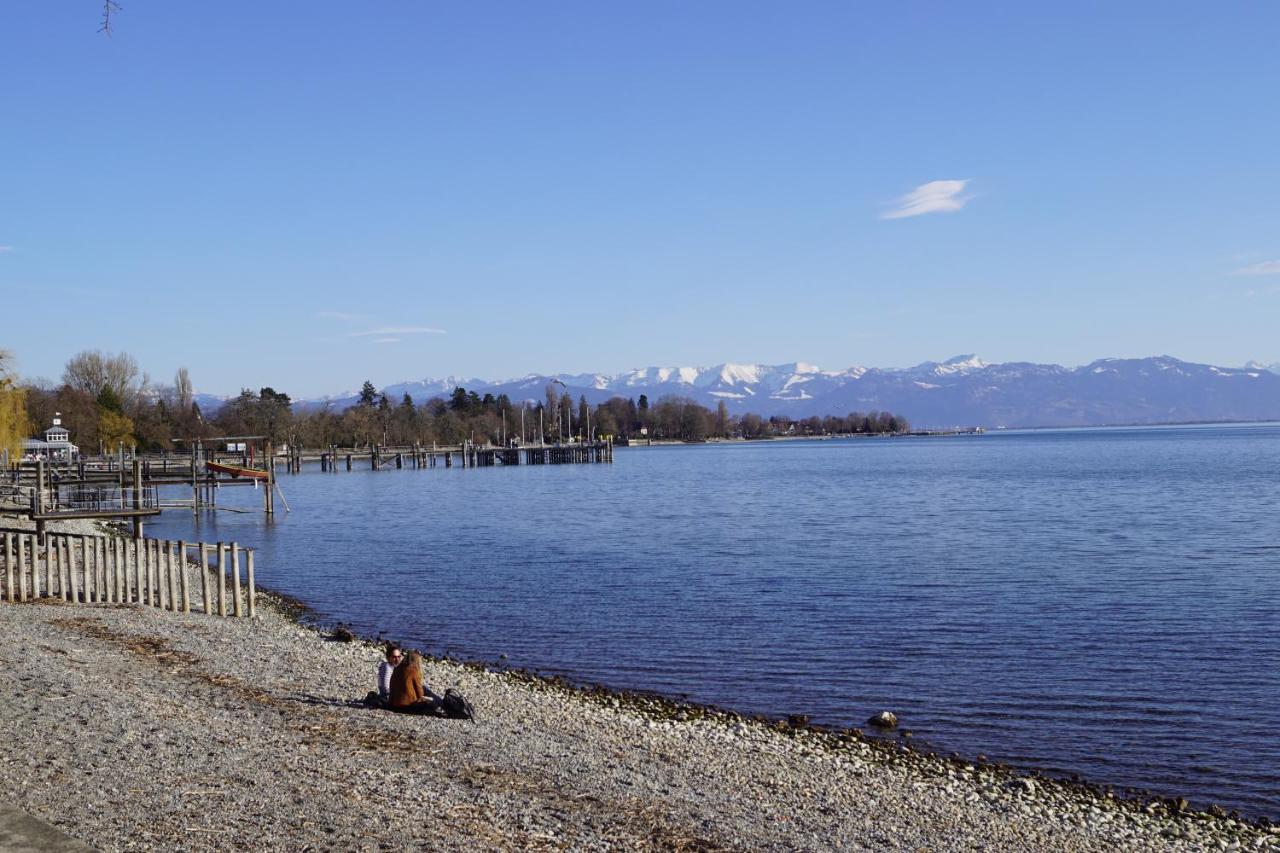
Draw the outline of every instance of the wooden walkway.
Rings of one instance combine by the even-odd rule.
[[[514,447],[481,446],[466,444],[455,446],[379,446],[366,450],[345,449],[336,447],[323,451],[301,451],[285,455],[286,470],[298,473],[305,462],[318,462],[322,471],[353,470],[356,464],[378,470],[386,468],[434,468],[439,466],[468,468],[525,465],[613,463],[613,445],[608,442],[598,442],[558,445],[530,445]]]

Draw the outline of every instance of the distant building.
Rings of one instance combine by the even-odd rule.
[[[61,423],[60,413],[56,413],[52,425],[44,431],[43,438],[31,438],[24,441],[23,449],[24,459],[44,459],[56,461],[71,461],[79,457],[80,449],[69,441],[69,433]]]

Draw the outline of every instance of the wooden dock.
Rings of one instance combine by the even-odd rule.
[[[282,456],[287,472],[298,473],[304,463],[318,463],[322,471],[354,470],[357,465],[375,470],[387,469],[451,467],[472,468],[503,466],[561,464],[593,464],[613,462],[613,445],[605,441],[552,445],[530,445],[507,447],[465,444],[455,446],[378,446],[359,450],[334,447],[321,451],[300,451]]]
[[[498,446],[467,443],[452,446],[420,445],[345,448],[334,446],[317,450],[290,448],[277,452],[267,442],[260,453],[215,451],[197,445],[190,451],[92,457],[83,457],[72,462],[26,461],[0,474],[0,509],[25,515],[35,521],[42,535],[49,521],[76,518],[131,520],[135,539],[142,539],[144,519],[167,509],[217,508],[217,493],[224,487],[246,486],[262,490],[264,514],[273,515],[277,496],[288,512],[288,505],[276,479],[281,466],[288,473],[301,473],[304,464],[317,464],[323,472],[352,471],[357,466],[370,469],[481,468],[527,465],[595,464],[613,462],[613,443],[605,440],[575,443]],[[191,489],[189,500],[169,494],[162,499],[159,487]]]

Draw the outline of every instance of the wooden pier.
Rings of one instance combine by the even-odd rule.
[[[112,519],[132,522],[134,539],[142,539],[145,519],[167,509],[218,509],[218,492],[225,487],[249,487],[261,490],[264,514],[274,515],[277,496],[287,512],[289,508],[276,478],[282,465],[287,473],[300,473],[305,463],[317,464],[323,472],[352,471],[357,466],[371,469],[482,468],[528,465],[591,464],[613,463],[613,443],[606,440],[573,443],[500,446],[466,443],[451,446],[419,445],[346,448],[335,446],[314,451],[291,447],[278,452],[266,441],[257,456],[247,451],[215,451],[195,441],[189,451],[79,458],[73,462],[25,461],[0,475],[0,510],[19,513],[35,521],[38,534],[44,535],[48,522],[63,519]],[[160,493],[161,486],[190,489],[190,499]],[[261,435],[240,438],[262,441]]]
[[[322,472],[353,471],[356,465],[374,470],[412,468],[458,467],[467,468],[526,465],[613,463],[613,445],[605,440],[596,442],[554,445],[528,445],[511,447],[465,444],[452,446],[379,446],[359,450],[334,447],[321,451],[299,451],[285,456],[286,471],[298,473],[304,463],[319,463]]]

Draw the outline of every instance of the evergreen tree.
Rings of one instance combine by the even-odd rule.
[[[451,410],[459,414],[465,414],[468,410],[468,396],[466,390],[460,386],[456,386],[450,396],[449,407]]]
[[[376,403],[377,391],[371,381],[366,380],[363,384],[360,394],[358,405],[365,407],[371,407]]]

